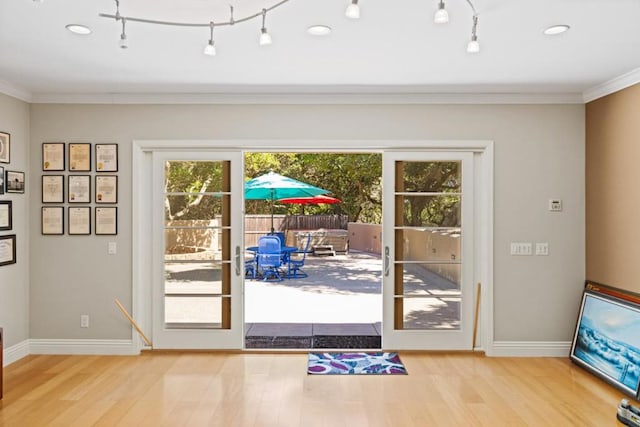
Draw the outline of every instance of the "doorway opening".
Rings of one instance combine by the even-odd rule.
[[[301,193],[292,198],[275,197],[269,192],[254,197],[245,190],[245,278],[244,287],[245,349],[343,349],[348,348],[381,349],[382,315],[382,263],[381,256],[382,188],[382,153],[335,153],[247,152],[244,157],[246,179],[265,177],[272,172],[327,191],[315,197]],[[277,235],[283,247],[293,249],[293,254],[284,254],[282,263],[276,267],[264,267],[260,261],[262,255],[255,252],[262,236]],[[286,186],[286,183],[269,183],[270,186]]]

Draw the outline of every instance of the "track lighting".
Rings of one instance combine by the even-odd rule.
[[[127,49],[128,47],[128,43],[126,34],[125,30],[126,20],[125,18],[121,18],[122,22],[122,31],[119,42],[119,47],[123,49]]]
[[[211,35],[209,40],[203,51],[205,55],[213,56],[217,54],[213,36],[214,22],[203,23],[164,21],[121,15],[119,10],[120,0],[114,0],[116,7],[115,14],[98,13],[100,17],[113,19],[117,22],[122,20],[122,31],[119,42],[120,48],[128,48],[128,43],[125,28],[126,22],[130,22],[186,28],[203,27],[210,27]],[[228,21],[217,21],[215,26],[231,26],[262,17],[262,23],[259,40],[259,45],[267,45],[272,44],[272,39],[266,28],[266,14],[292,0],[274,0],[278,2],[269,7],[263,8],[259,12],[237,19],[233,15],[233,6],[230,7],[230,16]],[[476,53],[480,51],[477,34],[478,14],[471,0],[466,0],[473,13],[473,22],[471,39],[467,46],[467,52]],[[437,9],[434,14],[434,20],[435,24],[448,23],[449,17],[445,5],[445,0],[439,0]],[[351,19],[356,19],[360,18],[359,0],[351,0],[344,14]],[[314,25],[306,30],[313,35],[326,35],[331,32],[331,28],[325,25]]]
[[[439,24],[448,23],[449,21],[449,16],[447,10],[445,9],[445,5],[443,0],[439,0],[438,8],[434,15],[434,23]]]
[[[266,9],[262,9],[262,25],[261,32],[259,40],[259,44],[262,45],[268,45],[272,44],[272,39],[265,26],[266,16]]]
[[[480,46],[478,41],[477,40],[477,25],[478,19],[477,15],[473,16],[472,36],[467,46],[467,52],[470,53],[478,53],[480,50]]]
[[[210,23],[210,38],[207,45],[205,47],[203,53],[206,55],[211,56],[215,56],[216,54],[215,41],[214,43],[213,37],[214,23],[212,20]]]
[[[360,17],[360,10],[358,4],[358,0],[352,0],[345,12],[346,17],[350,18],[351,19],[359,19]]]

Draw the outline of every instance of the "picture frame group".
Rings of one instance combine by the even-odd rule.
[[[633,297],[627,298],[620,292],[600,292],[591,287],[587,286],[583,294],[570,354],[570,358],[573,362],[636,399],[640,399],[640,306]]]
[[[118,172],[118,144],[114,143],[96,143],[94,147],[94,154],[92,157],[92,143],[83,143],[46,142],[42,144],[42,170],[46,172],[60,172],[64,171],[68,168],[68,172],[88,172],[92,171],[92,158],[94,161],[93,169],[97,172]]]
[[[88,206],[71,206],[67,207],[67,221],[65,222],[65,207],[61,206],[43,206],[41,209],[41,235],[65,235],[65,224],[67,225],[67,235],[91,235],[92,231],[92,208]],[[93,223],[93,231],[95,235],[117,235],[117,207],[112,206],[106,207],[101,206],[94,208]]]

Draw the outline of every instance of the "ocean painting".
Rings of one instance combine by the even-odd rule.
[[[614,384],[633,396],[637,396],[640,379],[640,310],[614,300],[585,292],[579,323],[577,328],[571,355],[572,359],[609,379]]]

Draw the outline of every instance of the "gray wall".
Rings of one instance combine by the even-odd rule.
[[[495,255],[495,325],[494,338],[498,341],[570,341],[574,326],[585,273],[584,212],[584,106],[580,105],[337,105],[270,105],[56,105],[38,104],[31,107],[32,135],[31,182],[40,180],[40,146],[45,141],[114,142],[120,144],[119,234],[116,238],[96,237],[44,237],[39,234],[40,196],[38,191],[31,191],[32,266],[31,277],[31,338],[73,338],[123,339],[131,337],[130,329],[111,300],[117,296],[127,307],[131,307],[131,198],[131,142],[136,139],[208,139],[278,139],[293,149],[303,146],[297,141],[312,139],[372,139],[395,140],[425,140],[478,139],[495,141]],[[509,255],[510,241],[550,242],[550,255],[546,257],[514,257]],[[546,210],[549,198],[563,198],[564,212],[552,214]],[[79,329],[79,316],[84,313],[91,314],[91,329]],[[115,256],[107,256],[107,241],[118,241],[119,253]]]
[[[0,195],[0,200],[11,200],[13,211],[13,229],[9,231],[0,231],[0,235],[16,234],[17,263],[0,267],[0,327],[4,327],[4,339],[3,343],[5,348],[21,343],[29,338],[29,273],[30,269],[29,246],[29,225],[28,218],[30,193],[38,188],[30,180],[30,176],[26,175],[26,194],[8,194]],[[29,104],[0,93],[0,131],[11,133],[10,164],[0,164],[6,170],[11,170],[28,172],[28,163],[30,143],[29,124]]]

